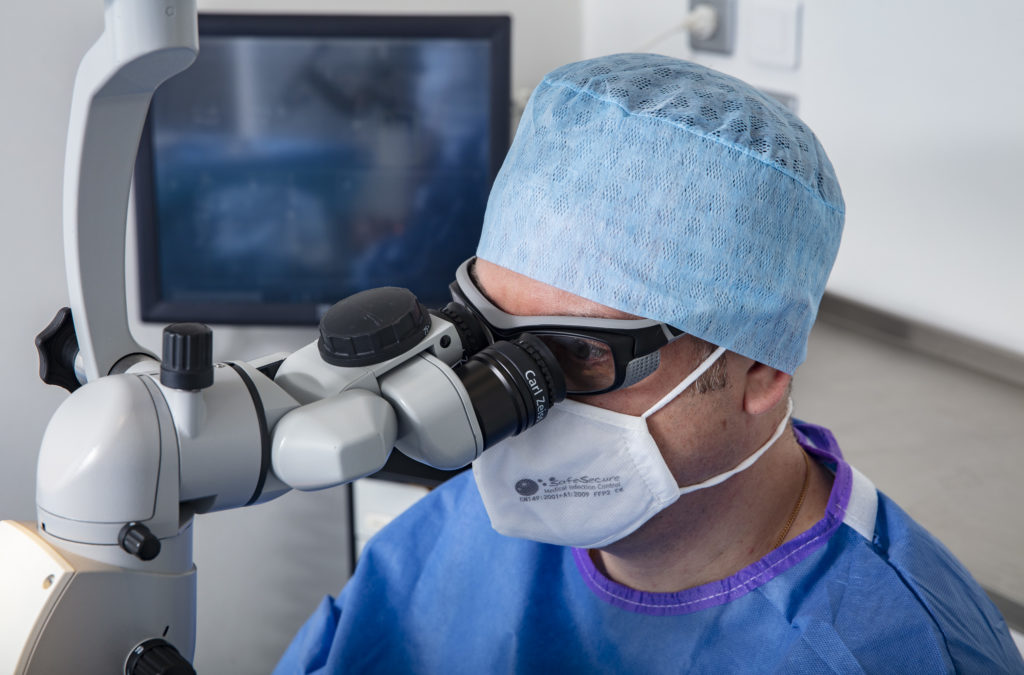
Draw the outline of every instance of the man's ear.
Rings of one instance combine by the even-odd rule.
[[[748,414],[759,415],[769,411],[776,407],[788,394],[792,377],[788,374],[761,363],[753,362],[745,374],[744,409]]]

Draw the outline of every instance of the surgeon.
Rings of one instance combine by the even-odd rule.
[[[570,64],[548,74],[533,94],[489,200],[476,258],[460,266],[452,290],[499,338],[524,332],[539,334],[558,357],[571,395],[540,424],[485,451],[472,468],[432,492],[371,540],[340,598],[325,598],[285,652],[277,673],[495,673],[499,672],[718,673],[1021,673],[1024,667],[1003,619],[962,565],[935,539],[844,460],[839,444],[827,429],[794,419],[790,392],[840,240],[845,207],[833,168],[814,134],[789,110],[741,81],[694,64],[662,56],[630,53]]]

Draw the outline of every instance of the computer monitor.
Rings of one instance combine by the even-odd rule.
[[[489,190],[509,143],[510,71],[510,20],[502,15],[473,17],[200,15],[200,51],[195,64],[156,91],[142,137],[135,175],[141,317],[148,322],[194,321],[229,324],[314,324],[331,304],[359,290],[387,285],[409,287],[426,307],[444,306],[455,268],[474,251]]]

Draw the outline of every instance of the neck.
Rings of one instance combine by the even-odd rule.
[[[805,497],[785,539],[790,540],[808,529],[823,517],[831,488],[831,474],[815,462],[805,463],[804,452],[788,429],[759,461],[745,471],[714,487],[684,495],[630,536],[603,549],[592,551],[592,559],[606,576],[629,587],[650,592],[674,592],[725,578],[748,566],[770,552],[794,511],[804,482],[805,472],[810,471]]]

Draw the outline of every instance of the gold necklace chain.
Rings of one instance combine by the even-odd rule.
[[[794,523],[801,509],[808,489],[811,470],[810,460],[806,451],[802,451],[805,461],[805,473],[801,490],[795,506],[790,515],[784,528],[775,541],[771,550],[777,549],[784,542]]]

